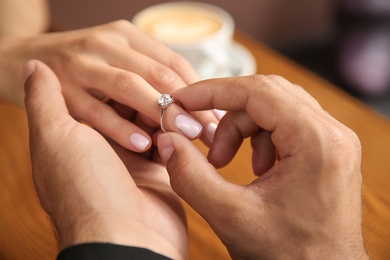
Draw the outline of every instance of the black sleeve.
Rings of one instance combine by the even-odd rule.
[[[107,243],[88,243],[76,245],[66,248],[62,251],[61,251],[57,257],[57,260],[87,260],[91,259],[96,260],[107,260],[105,259],[114,260],[130,259],[145,260],[167,260],[171,259],[156,253],[147,249],[135,247],[119,245]]]

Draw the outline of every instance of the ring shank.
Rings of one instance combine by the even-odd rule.
[[[161,111],[160,122],[160,126],[163,132],[166,133],[166,131],[163,125],[163,118],[166,108],[165,106]]]

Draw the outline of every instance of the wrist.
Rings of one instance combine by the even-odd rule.
[[[307,251],[304,254],[306,259],[333,259],[337,260],[338,259],[342,260],[369,259],[363,243],[363,239],[361,238],[355,239],[355,241],[348,241],[349,238],[346,238],[346,240],[340,241],[335,241],[331,239],[328,242],[324,241],[317,246],[309,247]],[[302,257],[298,257],[298,259],[303,259]]]
[[[90,214],[79,217],[63,219],[62,221],[53,221],[57,232],[58,239],[61,249],[67,248],[71,246],[89,243],[107,243],[126,246],[130,246],[148,249],[157,253],[168,256],[173,259],[187,259],[187,251],[183,251],[180,247],[180,244],[172,244],[169,238],[154,230],[148,226],[143,224],[143,221],[129,218],[129,214],[125,214],[123,217],[110,215],[106,217],[95,211],[95,214]]]
[[[127,244],[125,241],[121,240],[122,235],[118,232],[116,232],[114,227],[118,220],[111,220],[111,226],[100,218],[98,213],[88,213],[84,212],[80,214],[73,212],[69,214],[58,214],[59,218],[52,217],[53,222],[61,248],[65,248],[73,245],[94,242],[107,242],[117,244]]]

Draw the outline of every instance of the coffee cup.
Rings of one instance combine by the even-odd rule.
[[[229,50],[233,41],[234,21],[231,15],[220,7],[204,3],[192,2],[170,2],[161,4],[154,5],[143,10],[136,14],[132,20],[133,24],[151,36],[162,42],[188,60],[202,78],[211,78],[228,76],[232,76]]]

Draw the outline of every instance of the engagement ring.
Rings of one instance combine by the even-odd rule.
[[[169,94],[162,94],[157,100],[158,105],[162,108],[160,119],[160,126],[162,130],[164,133],[166,132],[163,126],[163,119],[165,111],[173,102],[174,101],[173,97]]]

